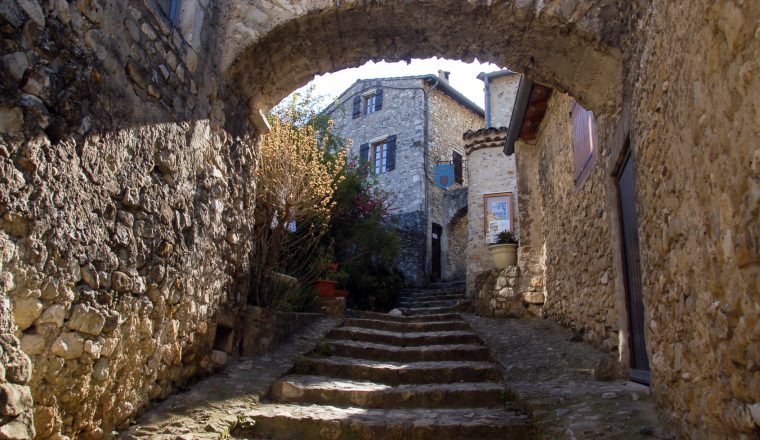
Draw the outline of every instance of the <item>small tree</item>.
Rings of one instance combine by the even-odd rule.
[[[325,253],[320,245],[323,235],[327,232],[331,213],[335,203],[333,199],[336,186],[342,179],[339,175],[345,163],[345,153],[338,152],[326,160],[317,132],[312,125],[297,125],[296,107],[292,106],[290,110],[270,116],[272,129],[264,138],[259,150],[258,166],[256,173],[256,198],[254,236],[254,249],[251,256],[252,277],[250,303],[267,307],[273,305],[272,272],[278,270],[297,277],[302,283],[307,284],[317,278],[319,265],[314,263]]]

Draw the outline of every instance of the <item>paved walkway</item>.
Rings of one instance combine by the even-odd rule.
[[[267,355],[251,358],[241,358],[230,365],[223,371],[200,381],[188,391],[172,396],[138,418],[136,425],[120,435],[122,439],[180,440],[229,438],[230,431],[243,420],[241,414],[258,405],[268,392],[272,383],[291,369],[301,353],[309,351],[333,328],[339,324],[340,320],[333,318],[323,318],[292,337]]]
[[[673,439],[664,428],[648,387],[625,380],[599,381],[594,379],[594,369],[598,362],[608,359],[608,355],[585,343],[571,341],[573,336],[570,331],[551,321],[539,318],[527,319],[492,319],[466,314],[465,318],[483,339],[503,368],[507,387],[522,409],[531,414],[539,434],[538,438],[553,439]]]

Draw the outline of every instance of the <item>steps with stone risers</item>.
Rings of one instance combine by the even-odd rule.
[[[469,324],[464,321],[447,321],[425,322],[408,322],[392,321],[375,319],[347,318],[344,323],[345,326],[350,327],[390,331],[406,333],[426,331],[449,331],[470,330]]]
[[[385,344],[395,344],[401,346],[418,346],[425,345],[482,343],[478,335],[470,331],[458,330],[448,331],[421,331],[411,332],[371,329],[358,327],[344,326],[332,330],[328,335],[331,339],[344,340],[348,339],[356,341],[369,342]]]
[[[255,419],[254,438],[291,439],[412,439],[417,440],[532,439],[533,426],[525,415],[507,410],[501,370],[492,360],[490,352],[459,313],[451,313],[463,298],[458,287],[408,293],[403,316],[347,310],[345,325],[330,332],[325,343],[313,355],[300,358],[289,375],[272,385],[270,396],[276,403],[260,405],[244,416]]]
[[[448,440],[502,439],[530,439],[532,428],[526,416],[500,409],[480,408],[452,409],[369,409],[353,407],[344,408],[331,406],[309,405],[274,404],[259,407],[246,415],[256,420],[256,437],[276,439],[322,439],[345,440],[370,439],[425,439]]]
[[[477,344],[434,345],[403,347],[392,345],[345,340],[332,342],[337,356],[383,361],[404,362],[456,361],[486,361],[490,359],[489,351],[485,346]]]
[[[457,304],[452,306],[440,307],[413,307],[405,308],[399,307],[399,311],[400,309],[406,317],[426,316],[431,315],[437,315],[439,316],[453,313]]]
[[[322,358],[308,358],[300,360],[294,368],[294,372],[302,374],[310,374],[356,380],[369,380],[375,382],[392,385],[407,384],[419,384],[465,382],[502,381],[502,374],[496,365],[490,362],[454,361],[405,362],[396,362],[359,359],[333,356]]]
[[[385,320],[395,322],[410,323],[408,322],[421,323],[447,321],[463,321],[463,318],[457,313],[450,312],[440,313],[431,312],[413,316],[398,316],[373,312],[355,311],[347,311],[347,317],[364,319]]]
[[[346,380],[317,376],[290,376],[274,384],[271,395],[279,402],[285,403],[296,402],[315,404],[345,406],[354,406],[366,408],[428,408],[447,407],[451,408],[488,407],[494,408],[503,406],[505,401],[505,393],[503,384],[493,382],[410,385],[393,386],[371,382]]]
[[[430,300],[415,300],[411,301],[409,300],[399,301],[398,308],[407,308],[414,307],[412,308],[443,307],[455,307],[461,300],[448,300],[432,299]]]

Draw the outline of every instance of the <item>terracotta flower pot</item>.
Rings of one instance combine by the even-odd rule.
[[[328,280],[316,280],[313,285],[317,289],[319,297],[333,297],[337,283],[336,281]]]
[[[517,244],[497,244],[489,246],[489,250],[493,260],[494,266],[498,269],[503,269],[512,266],[516,266],[517,262]]]

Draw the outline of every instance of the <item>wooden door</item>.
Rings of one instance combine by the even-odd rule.
[[[440,280],[441,276],[441,258],[442,248],[441,250],[442,230],[443,230],[442,226],[434,223],[432,225],[432,268],[431,279],[434,281]]]
[[[625,158],[618,177],[618,190],[621,225],[621,232],[625,285],[628,312],[632,368],[631,379],[649,384],[649,364],[644,331],[645,327],[645,312],[643,300],[639,249],[639,243],[635,205],[633,162],[629,151]]]

